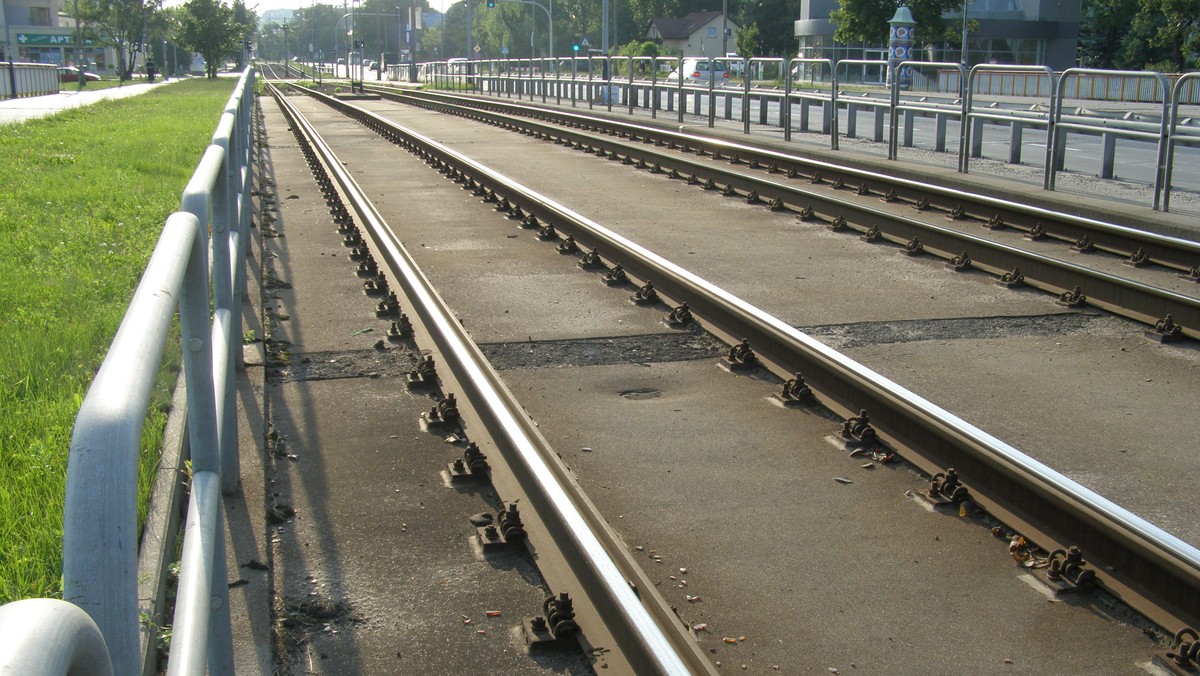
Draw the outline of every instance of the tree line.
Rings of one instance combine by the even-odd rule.
[[[157,46],[162,44],[161,58],[166,59],[166,47],[170,45],[187,55],[186,62],[190,68],[191,53],[199,53],[206,61],[207,76],[214,77],[219,66],[230,59],[242,66],[244,51],[256,32],[258,19],[255,13],[246,7],[244,0],[234,0],[232,6],[220,0],[190,0],[178,7],[163,7],[161,0],[80,0],[78,7],[81,31],[96,44],[114,48],[118,54],[116,67],[120,80],[131,79],[140,53],[144,61],[152,60]]]
[[[553,0],[554,45],[549,45],[546,14],[552,0],[498,0],[489,8],[484,0],[463,0],[450,6],[440,23],[416,32],[413,56],[417,61],[471,56],[477,44],[483,58],[496,58],[506,51],[513,59],[570,55],[572,43],[586,36],[592,48],[599,48],[602,21],[600,0]],[[1081,66],[1135,70],[1183,71],[1200,63],[1200,0],[1082,0],[1079,53]],[[201,54],[213,69],[225,60],[238,61],[244,44],[255,39],[258,17],[240,0],[190,0],[178,8],[162,8],[159,0],[81,0],[92,11],[90,24],[101,27],[120,44],[139,45],[158,37]],[[327,61],[344,54],[349,45],[344,4],[313,4],[297,9],[290,20],[267,27],[257,36],[263,56],[282,59],[287,55],[310,58],[319,54]],[[730,48],[743,56],[791,57],[797,52],[792,23],[800,14],[802,0],[724,0],[731,19],[743,29]],[[716,0],[611,0],[610,53],[626,55],[657,55],[659,48],[643,37],[655,17],[679,18],[693,12],[720,8]],[[410,6],[428,12],[428,0],[364,0],[356,11],[360,14],[355,35],[366,55],[400,51],[401,30]],[[838,43],[886,45],[889,20],[897,7],[896,0],[840,0],[830,16]],[[917,26],[918,46],[959,43],[962,0],[907,0]],[[467,2],[471,2],[471,35],[467,37]],[[978,22],[969,21],[968,30],[977,30]]]

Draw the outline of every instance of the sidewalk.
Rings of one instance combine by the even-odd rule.
[[[165,83],[160,81],[152,84],[146,83],[133,83],[114,88],[99,89],[86,87],[79,91],[74,83],[64,83],[63,90],[57,94],[0,100],[0,126],[51,115],[67,109],[92,104],[101,100],[122,98],[144,93]]]

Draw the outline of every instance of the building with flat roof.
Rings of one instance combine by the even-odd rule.
[[[58,0],[0,0],[0,60],[34,63],[51,63],[59,65],[76,65],[77,55],[76,49],[77,33],[75,19]],[[115,67],[113,50],[100,47],[85,38],[82,52],[78,58],[85,62],[87,69],[97,72],[111,71]]]
[[[1047,65],[1057,70],[1075,66],[1081,14],[1081,0],[970,0],[966,5],[967,18],[979,22],[978,30],[969,33],[966,63],[971,66],[981,63]],[[836,26],[829,19],[830,13],[837,8],[837,0],[802,0],[800,18],[794,22],[794,34],[798,41],[798,55],[802,58],[887,60],[886,45],[839,45],[832,40]],[[926,61],[963,62],[961,40],[950,40],[927,47],[919,57]],[[961,23],[962,11],[945,14],[947,21]],[[916,29],[919,42],[923,38],[919,24]]]

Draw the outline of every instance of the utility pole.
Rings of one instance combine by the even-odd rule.
[[[728,37],[727,8],[727,0],[722,0],[722,23],[721,36],[722,42],[721,57],[725,57],[729,53],[728,44]]]
[[[609,56],[609,25],[610,13],[609,0],[602,0],[602,29],[601,42],[602,50],[605,56]]]
[[[86,80],[84,75],[85,71],[85,65],[82,57],[83,49],[81,18],[79,11],[78,0],[74,0],[74,9],[76,25],[76,66],[78,70],[78,83],[77,87],[80,91],[84,88]]]
[[[962,35],[960,61],[962,66],[966,67],[968,64],[968,0],[964,0],[962,12]]]

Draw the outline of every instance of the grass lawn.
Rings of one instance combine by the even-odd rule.
[[[0,604],[27,597],[61,596],[62,516],[67,458],[73,421],[91,380],[112,339],[168,215],[179,208],[180,197],[216,127],[236,80],[224,78],[216,80],[185,80],[136,96],[69,110],[49,118],[0,127],[0,275],[0,564]],[[161,393],[143,435],[141,496],[144,505],[158,455],[158,445],[173,378],[170,364],[160,376]]]
[[[115,88],[132,84],[137,84],[141,81],[131,81],[127,80],[122,82],[115,78],[106,78],[99,81],[90,81],[85,84],[84,91]],[[64,82],[60,84],[60,91],[64,93],[79,91],[79,87],[77,82]]]

